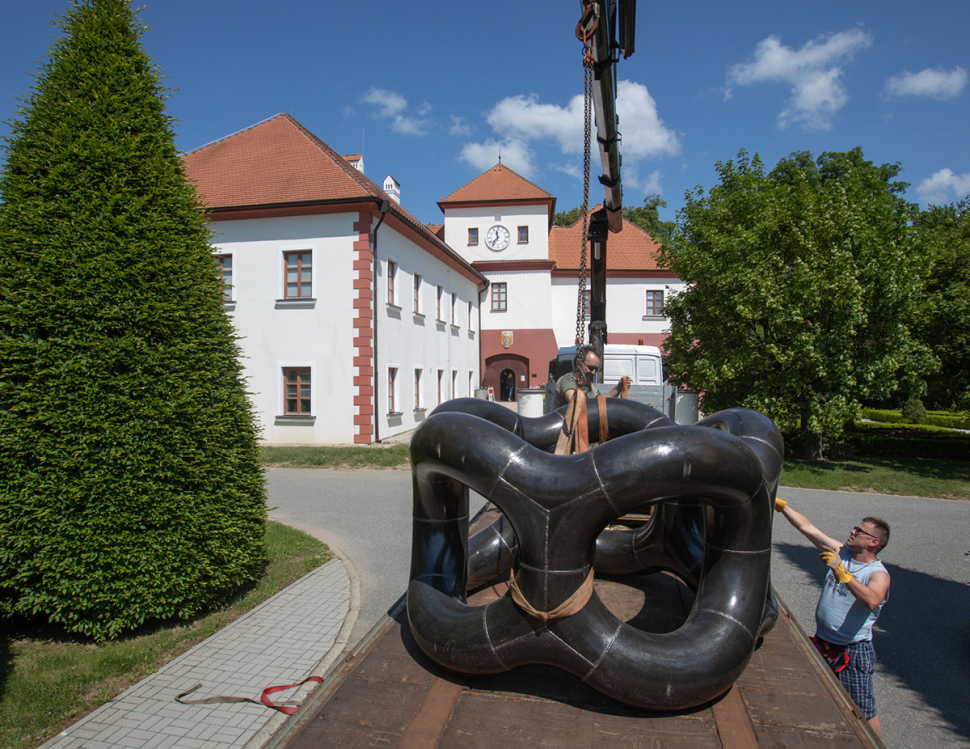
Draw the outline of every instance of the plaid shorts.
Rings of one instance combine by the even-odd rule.
[[[871,641],[863,641],[847,645],[846,650],[849,655],[849,665],[837,675],[841,683],[867,720],[872,718],[877,714],[873,690],[873,676],[876,660],[875,650]]]

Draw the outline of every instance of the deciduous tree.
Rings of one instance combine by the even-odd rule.
[[[265,500],[252,411],[244,391],[235,337],[225,314],[203,216],[194,191],[184,177],[156,68],[141,48],[141,27],[126,0],[90,0],[76,4],[58,23],[65,33],[54,44],[11,129],[0,186],[0,612],[43,616],[98,639],[109,638],[151,619],[189,617],[255,579],[264,565]]]
[[[921,284],[921,265],[911,223],[918,209],[899,197],[907,185],[895,180],[901,167],[891,164],[876,166],[858,148],[846,153],[791,154],[768,173],[759,157],[741,152],[736,160],[716,164],[721,182],[707,192],[700,188],[688,194],[675,235],[663,246],[661,263],[690,284],[666,304],[672,331],[665,346],[673,380],[700,389],[705,412],[736,406],[756,408],[775,420],[808,454],[820,455],[822,434],[835,435],[857,414],[860,400],[914,387],[933,362],[932,354],[912,336],[908,325]]]

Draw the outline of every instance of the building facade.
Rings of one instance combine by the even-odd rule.
[[[501,400],[512,400],[516,389],[542,386],[548,377],[550,361],[556,358],[558,348],[576,343],[583,219],[567,227],[553,226],[556,198],[500,163],[438,202],[444,216],[443,227],[433,227],[443,241],[489,279],[489,290],[482,305],[481,364],[484,382]],[[667,323],[662,309],[669,294],[683,288],[682,282],[656,264],[659,245],[638,227],[624,220],[622,231],[609,235],[607,246],[607,322],[609,343],[661,345],[666,337]]]
[[[415,428],[440,401],[471,395],[480,382],[480,301],[487,285],[485,277],[400,206],[400,185],[388,174],[391,196],[362,174],[362,158],[345,159],[285,113],[185,155],[187,177],[194,181],[214,230],[213,244],[228,311],[240,338],[245,374],[265,445],[373,443]]]

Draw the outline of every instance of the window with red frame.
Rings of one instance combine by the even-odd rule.
[[[528,226],[518,226],[518,244],[524,244],[528,243],[529,239],[529,230]]]
[[[283,368],[284,386],[284,415],[311,415],[311,397],[312,393],[311,380],[311,369],[307,367],[298,368]]]
[[[284,253],[285,273],[285,285],[284,298],[288,299],[303,298],[312,298],[312,251],[296,251]]]
[[[658,317],[663,316],[664,291],[646,291],[646,316],[651,317]]]
[[[231,254],[215,255],[217,263],[217,277],[221,285],[224,301],[231,301],[233,298],[233,258]]]
[[[491,311],[507,311],[507,283],[493,283],[491,286]]]

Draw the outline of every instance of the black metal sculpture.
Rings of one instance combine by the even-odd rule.
[[[626,400],[609,399],[609,429],[616,438],[575,456],[550,455],[564,420],[562,411],[534,419],[521,418],[499,405],[475,399],[458,399],[438,408],[414,434],[411,443],[414,507],[411,579],[408,590],[408,616],[415,639],[429,657],[449,669],[468,674],[496,673],[532,662],[558,666],[619,701],[647,709],[682,709],[707,702],[731,687],[746,665],[760,636],[776,618],[769,582],[772,505],[782,464],[783,442],[773,423],[757,412],[739,409],[719,413],[691,427],[677,427],[654,409]],[[612,574],[668,568],[696,590],[695,603],[685,623],[676,631],[662,634],[640,631],[618,620],[601,602],[592,587],[593,569]],[[468,488],[482,495],[502,511],[502,519],[469,541]],[[465,591],[510,568],[510,594],[484,606],[468,606]],[[653,505],[652,521],[637,531],[604,531],[606,526],[630,511]],[[598,430],[598,403],[588,402],[589,430]]]

